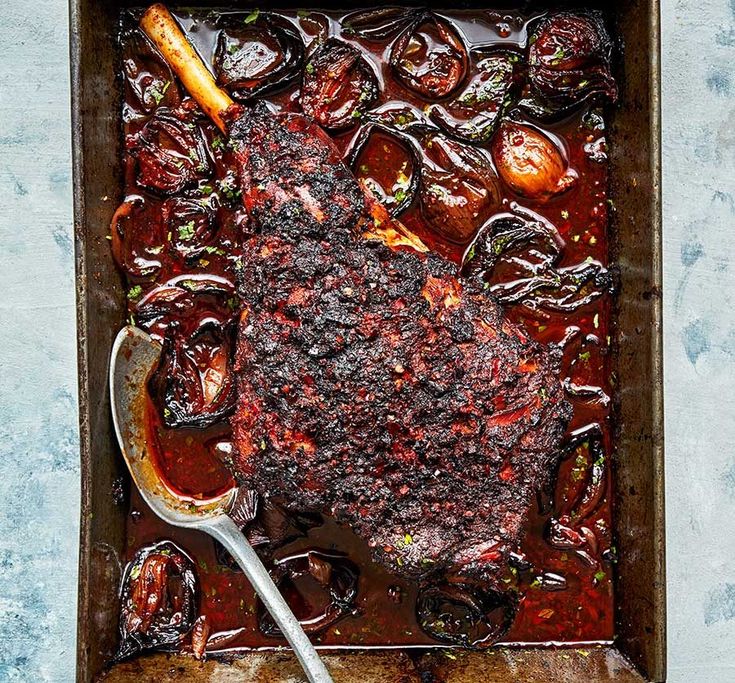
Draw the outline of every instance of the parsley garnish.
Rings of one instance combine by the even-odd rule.
[[[260,9],[256,9],[250,13],[244,20],[244,23],[247,25],[254,23],[258,18],[260,13]]]
[[[195,235],[195,225],[193,220],[181,226],[179,226],[177,230],[179,238],[184,241],[190,241]]]
[[[135,285],[128,290],[127,299],[133,300],[137,299],[142,293],[142,287],[139,285]]]

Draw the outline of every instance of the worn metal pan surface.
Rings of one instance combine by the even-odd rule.
[[[619,399],[615,489],[616,531],[621,558],[616,576],[617,636],[614,646],[587,650],[499,649],[450,659],[427,652],[339,653],[327,657],[336,681],[419,681],[431,671],[436,680],[467,683],[482,681],[661,681],[665,679],[665,623],[661,296],[661,253],[659,126],[659,0],[625,0],[598,5],[610,13],[624,46],[620,67],[622,97],[610,127],[614,243],[622,289],[617,301],[617,366]],[[82,480],[78,638],[78,680],[86,682],[105,676],[108,681],[212,681],[244,678],[255,681],[295,680],[296,661],[286,653],[251,653],[232,663],[216,662],[199,663],[186,657],[160,654],[135,660],[104,673],[117,641],[117,590],[125,539],[125,510],[111,502],[112,481],[124,473],[124,463],[116,448],[107,391],[109,351],[124,314],[124,294],[106,239],[111,216],[121,196],[119,92],[116,74],[119,58],[115,40],[120,12],[127,0],[71,0],[71,34],[76,262],[77,268],[79,376]]]

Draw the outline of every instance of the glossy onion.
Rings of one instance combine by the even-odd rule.
[[[354,151],[351,155],[352,159],[351,165],[356,177],[369,187],[374,196],[386,207],[393,216],[397,216],[412,203],[418,188],[418,175],[413,150],[409,145],[394,134],[381,126],[365,127],[361,132]]]
[[[466,243],[497,208],[501,202],[498,179],[487,158],[480,150],[441,135],[437,134],[426,137],[422,143],[424,156],[420,187],[421,207],[424,218],[433,229],[447,239],[456,243]]]
[[[510,121],[502,123],[492,141],[492,156],[499,174],[505,183],[516,193],[524,197],[536,199],[547,199],[569,189],[576,181],[577,177],[575,172],[569,168],[565,159],[555,144],[547,137],[534,128]]]
[[[518,89],[518,76],[516,66],[520,56],[509,52],[497,52],[490,54],[478,54],[472,68],[472,75],[465,88],[446,104],[436,104],[431,108],[430,115],[432,120],[450,134],[468,141],[478,142],[487,141],[495,130],[502,114],[512,102],[512,93]]]
[[[202,133],[199,128],[180,120],[167,110],[161,110],[146,124],[137,137],[132,151],[138,162],[138,173],[137,182],[143,188],[165,195],[175,194],[208,176],[211,170],[211,164]]]
[[[456,583],[447,583],[423,589],[418,597],[416,607],[418,621],[422,629],[430,636],[440,641],[468,647],[480,648],[491,646],[507,632],[514,620],[516,609],[516,602],[512,594]]]
[[[121,644],[115,658],[119,661],[146,649],[171,648],[180,645],[184,637],[192,627],[196,618],[197,582],[193,562],[185,553],[170,541],[164,541],[139,550],[125,570],[122,581],[120,623]]]
[[[142,328],[163,341],[163,349],[158,366],[151,377],[149,386],[152,396],[161,410],[166,427],[192,426],[204,427],[213,424],[229,413],[234,407],[234,377],[232,369],[232,360],[234,345],[234,320],[236,305],[231,286],[204,278],[196,280],[179,279],[151,290],[138,304],[136,311],[137,322]]]
[[[172,108],[179,104],[180,95],[171,70],[161,55],[142,32],[138,29],[133,29],[123,40],[123,69],[125,89],[124,119],[129,121],[135,118],[151,114],[158,106]]]
[[[304,71],[300,100],[304,112],[324,128],[335,130],[344,129],[356,123],[375,101],[379,91],[377,79],[371,67],[358,49],[336,39],[329,39],[320,45],[307,61]]]
[[[448,22],[431,13],[423,15],[398,38],[391,51],[390,62],[398,79],[407,87],[429,100],[438,100],[448,96],[457,89],[467,73],[468,63],[467,51],[460,37]]]
[[[137,194],[126,198],[113,215],[110,228],[113,256],[118,267],[129,277],[137,279],[149,279],[155,277],[160,271],[162,265],[161,258],[166,245],[166,235],[160,213],[160,207]]]
[[[400,7],[380,7],[376,9],[360,10],[346,15],[342,22],[343,31],[350,35],[355,35],[367,40],[380,41],[393,37],[416,17],[416,11]]]
[[[275,562],[276,584],[307,634],[320,632],[346,614],[353,610],[357,595],[359,571],[356,565],[344,556],[328,551],[310,550],[303,553],[292,555]],[[259,601],[258,612],[260,629],[266,636],[282,637],[281,631]]]
[[[217,231],[214,213],[206,201],[199,200],[182,197],[175,197],[164,202],[162,209],[163,218],[167,228],[167,234],[171,234],[171,241],[178,253],[189,261],[193,260],[206,253],[212,252],[215,248],[212,243]]]
[[[254,15],[255,19],[246,23],[253,15],[235,14],[225,15],[225,25],[218,38],[214,61],[218,84],[227,89],[236,100],[247,100],[263,93],[275,90],[293,80],[299,73],[304,53],[303,41],[294,27],[285,19],[271,14],[261,13]]]
[[[528,56],[529,76],[532,93],[544,104],[553,110],[563,109],[593,96],[600,96],[610,101],[616,101],[617,89],[611,70],[612,43],[599,14],[593,12],[582,14],[563,12],[558,14],[542,19],[531,36]]]

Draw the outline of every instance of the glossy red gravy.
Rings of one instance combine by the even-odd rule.
[[[569,434],[594,424],[601,428],[604,458],[596,461],[585,441],[561,462],[553,504],[542,512],[533,507],[522,549],[533,569],[519,572],[519,585],[523,597],[515,622],[503,642],[539,643],[574,643],[612,640],[614,633],[611,559],[615,555],[611,529],[611,481],[609,465],[612,443],[610,397],[614,390],[611,379],[610,338],[611,300],[606,294],[568,314],[516,305],[507,306],[507,316],[520,323],[540,343],[564,343],[563,377],[586,389],[584,396],[568,396],[575,408]],[[397,579],[370,561],[367,545],[348,530],[329,520],[276,551],[277,558],[313,548],[344,551],[360,568],[356,613],[345,617],[312,638],[319,644],[365,646],[438,644],[417,625],[414,609],[417,586]],[[260,634],[255,595],[242,574],[221,563],[210,537],[169,527],[153,515],[133,491],[127,535],[128,557],[143,545],[166,538],[173,541],[195,558],[201,590],[201,611],[211,623],[209,650],[280,645],[281,640]],[[503,188],[506,202],[517,202],[552,221],[566,243],[559,266],[579,264],[591,259],[608,266],[607,161],[592,160],[588,148],[604,137],[604,130],[590,128],[585,107],[561,122],[541,128],[563,144],[570,166],[580,177],[574,188],[542,204],[524,199]],[[210,497],[232,485],[232,478],[217,454],[227,447],[227,422],[204,429],[193,428],[165,429],[156,408],[150,404],[150,432],[158,443],[160,467],[173,488],[192,498]],[[223,253],[213,253],[188,269],[180,261],[163,258],[154,282],[149,277],[129,278],[129,285],[146,291],[154,285],[184,273],[224,275],[232,280],[237,248],[237,209],[219,209],[233,220],[222,232]],[[586,555],[552,547],[544,538],[544,529],[551,515],[558,516],[580,497],[581,488],[588,487],[589,508],[584,525],[595,538],[594,549]],[[446,14],[471,43],[518,45],[523,22],[519,15],[493,16],[487,12],[457,12]],[[422,107],[424,102],[396,82],[389,72],[386,47],[342,35],[369,55],[382,79],[382,104],[391,101]],[[359,160],[357,172],[390,187],[403,160],[399,146],[389,144],[367,152]],[[399,218],[436,250],[459,263],[469,244],[452,244],[428,229],[415,203]],[[217,36],[210,15],[179,16],[204,59],[210,62]],[[326,14],[283,12],[299,26],[306,44],[330,25]],[[294,85],[266,99],[286,109],[298,110]],[[136,183],[133,160],[126,155],[126,192],[134,196],[144,194]],[[306,589],[298,608],[301,616],[313,615],[320,597]],[[233,163],[226,148],[215,153],[216,177],[223,178]],[[354,127],[332,138],[342,151],[347,150],[358,128]],[[211,142],[220,137],[214,126],[199,117],[195,119]],[[128,119],[124,134],[135,134],[142,122]],[[185,93],[173,83],[167,97],[183,100]],[[331,21],[331,31],[339,32],[337,21]],[[149,210],[156,211],[156,200],[151,198]],[[559,576],[567,585],[559,591]]]

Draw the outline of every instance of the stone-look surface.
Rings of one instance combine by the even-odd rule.
[[[0,346],[3,354],[0,388],[0,681],[67,682],[74,677],[76,580],[79,487],[78,476],[69,110],[67,8],[65,0],[42,0],[34,5],[2,2],[0,28],[0,288],[3,294]],[[735,256],[735,0],[663,0],[665,283],[665,313],[669,628],[669,681],[716,683],[735,680],[735,398]]]
[[[0,573],[0,681],[73,681],[74,670],[79,493],[79,470],[77,412],[74,267],[72,222],[67,2],[52,0],[35,4],[0,1],[0,289],[2,293],[0,336]]]
[[[735,681],[735,439],[735,155],[735,0],[706,0],[702,4],[679,0],[664,0],[663,9],[664,276],[666,459],[669,675],[671,681]]]

